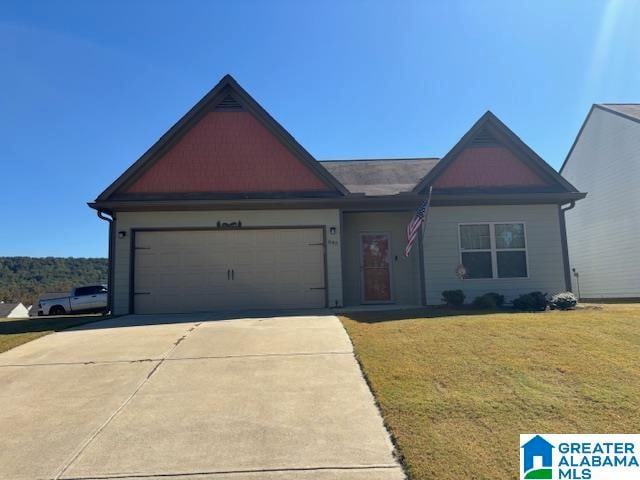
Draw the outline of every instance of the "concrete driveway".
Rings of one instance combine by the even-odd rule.
[[[129,316],[95,323],[50,335],[0,354],[0,479],[179,479],[183,480],[314,479],[398,480],[405,478],[392,453],[392,445],[354,356],[349,339],[336,316],[263,317],[220,320],[206,314],[162,316]]]

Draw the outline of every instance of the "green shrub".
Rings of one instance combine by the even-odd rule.
[[[573,309],[577,305],[578,301],[576,297],[573,293],[569,292],[562,292],[555,295],[551,298],[550,304],[551,308],[562,310],[566,310]]]
[[[505,299],[503,295],[494,292],[490,292],[477,297],[476,297],[473,302],[474,307],[481,309],[494,309],[498,307],[503,307]]]
[[[473,301],[473,306],[479,309],[487,309],[485,310],[494,309],[497,307],[496,299],[493,295],[489,294],[485,294],[475,298]]]
[[[464,304],[465,296],[464,292],[459,289],[457,290],[446,290],[442,292],[442,301],[448,305],[453,306],[460,306]]]
[[[548,304],[547,294],[543,294],[542,292],[536,291],[530,293],[521,295],[513,301],[513,307],[518,310],[527,311],[545,311]]]
[[[504,305],[505,299],[504,295],[499,294],[495,292],[492,292],[485,294],[485,296],[489,296],[493,298],[497,307],[501,307]]]

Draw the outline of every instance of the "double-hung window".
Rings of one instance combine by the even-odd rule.
[[[466,278],[473,279],[494,278],[524,278],[528,276],[525,227],[523,223],[505,223],[492,222],[488,223],[466,224],[459,225],[459,235],[461,262],[466,271]]]

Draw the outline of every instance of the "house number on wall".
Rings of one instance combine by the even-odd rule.
[[[242,228],[242,223],[241,221],[233,222],[224,222],[218,221],[217,224],[217,228]]]

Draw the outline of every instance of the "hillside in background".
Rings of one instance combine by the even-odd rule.
[[[43,258],[23,257],[0,257],[0,301],[11,302],[21,301],[25,306],[34,305],[40,294],[48,292],[65,292],[74,286],[93,283],[107,283],[108,262],[107,258],[69,258],[47,257]]]

